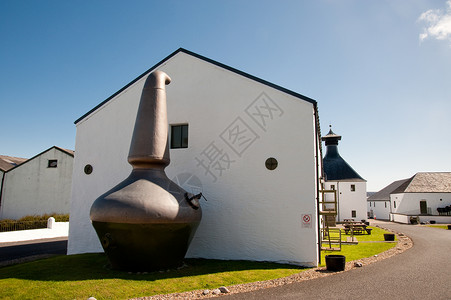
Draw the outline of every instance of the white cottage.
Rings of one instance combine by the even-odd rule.
[[[338,141],[341,140],[341,136],[336,134],[330,129],[329,133],[322,138],[326,146],[326,154],[323,160],[323,163],[325,179],[324,185],[326,190],[336,190],[337,203],[338,209],[336,219],[337,222],[341,222],[347,219],[362,220],[366,220],[367,216],[366,199],[367,190],[366,189],[366,182],[340,155],[338,151]]]
[[[381,190],[367,198],[367,205],[368,217],[371,218],[383,220],[389,220],[390,216],[391,209],[390,200],[390,194],[397,189],[409,179],[404,179],[402,180],[395,181]]]
[[[74,155],[73,151],[54,146],[27,160],[17,163],[9,159],[16,165],[3,173],[2,177],[0,193],[0,219],[18,219],[24,216],[31,215],[39,215],[55,213],[62,214],[69,214]]]
[[[408,179],[396,189],[390,193],[390,201],[391,209],[390,220],[403,223],[410,223],[413,218],[420,222],[427,222],[434,221],[438,223],[451,223],[451,172],[420,172]]]
[[[316,266],[319,258],[317,202],[321,172],[320,139],[316,101],[184,49],[179,49],[137,78],[76,121],[76,155],[74,167],[68,254],[103,251],[89,219],[90,208],[95,199],[128,176],[131,170],[127,160],[137,110],[143,85],[149,73],[156,70],[165,71],[172,79],[171,84],[166,87],[171,163],[166,169],[168,176],[188,191],[196,194],[201,191],[208,201],[201,200],[203,217],[186,256],[215,259],[287,262],[307,266]]]

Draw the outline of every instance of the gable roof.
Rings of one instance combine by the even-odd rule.
[[[282,87],[259,78],[244,72],[221,63],[200,55],[182,48],[180,48],[171,54],[155,65],[143,73],[121,89],[99,104],[82,116],[75,121],[74,124],[78,123],[108,102],[129,87],[142,78],[147,75],[154,70],[177,54],[181,52],[192,56],[217,66],[235,73],[268,86],[293,96],[308,102],[312,103],[316,108],[317,101],[308,97]]]
[[[0,155],[0,170],[4,171],[5,172],[26,161],[28,159],[24,158],[12,157],[10,156]]]
[[[390,184],[381,190],[375,193],[369,197],[368,196],[367,201],[389,201],[390,199],[390,194],[398,188],[403,184],[411,180],[409,179],[405,179],[401,180],[395,181]]]
[[[55,146],[54,146],[45,150],[29,159],[24,159],[21,164],[18,164],[9,169],[4,172],[8,172],[11,171],[14,169],[36,158],[44,153],[49,151],[53,149],[56,149],[67,154],[68,155],[72,157],[74,157],[74,152],[75,151],[62,148]]]
[[[406,193],[451,193],[451,172],[421,172],[414,175],[414,176],[407,180],[396,189],[391,194]]]

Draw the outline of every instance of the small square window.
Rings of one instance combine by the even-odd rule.
[[[331,190],[335,190],[335,185],[331,185],[330,188]]]
[[[184,148],[188,148],[188,126],[187,124],[185,125],[171,125],[171,141],[170,146],[171,144],[171,149]]]
[[[355,185],[353,184],[351,184],[350,189],[353,193],[355,190]]]
[[[57,160],[48,160],[48,168],[57,168]]]
[[[352,212],[352,218],[356,218],[356,211],[354,210],[352,210],[351,214]]]

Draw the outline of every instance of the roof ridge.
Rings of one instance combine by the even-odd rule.
[[[180,47],[180,48],[175,51],[153,66],[134,79],[126,85],[109,97],[90,110],[75,121],[74,124],[77,124],[95,111],[100,108],[115,97],[131,86],[143,77],[160,66],[180,52],[187,54],[220,67],[263,84],[301,99],[316,105],[317,101],[313,99],[283,87],[257,77],[250,74],[234,68],[214,60],[198,54]]]

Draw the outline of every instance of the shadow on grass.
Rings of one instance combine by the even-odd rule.
[[[140,273],[130,273],[122,271],[118,271],[109,269],[109,264],[105,254],[79,254],[81,255],[59,256],[27,263],[0,268],[0,279],[13,278],[44,281],[77,281],[107,279],[142,280],[149,281],[172,278],[227,272],[251,270],[292,269],[297,269],[302,270],[303,268],[293,265],[281,264],[266,262],[240,261],[211,260],[203,259],[185,259],[186,266],[180,269],[174,269],[162,272],[150,272],[146,274]]]

